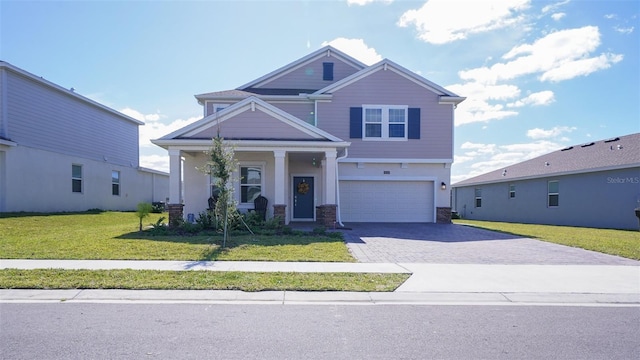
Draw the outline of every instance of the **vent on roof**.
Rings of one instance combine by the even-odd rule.
[[[610,139],[604,140],[604,143],[615,142],[615,141],[619,141],[621,139],[618,137],[614,138],[612,138]]]
[[[591,146],[595,144],[596,143],[593,142],[586,144],[580,146],[583,148]]]
[[[571,146],[566,148],[565,148],[560,151],[567,151],[573,149],[573,146]]]

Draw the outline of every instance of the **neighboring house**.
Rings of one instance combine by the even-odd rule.
[[[170,218],[200,213],[207,208],[207,200],[213,192],[211,178],[195,169],[203,166],[208,159],[204,152],[212,146],[212,138],[218,134],[233,146],[239,166],[234,184],[236,197],[241,211],[252,210],[254,197],[261,195],[269,200],[268,216],[279,216],[286,223],[293,221],[316,221],[330,227],[342,222],[450,222],[450,167],[453,160],[454,108],[463,98],[388,60],[369,66],[331,47],[327,46],[236,89],[195,95],[204,110],[205,118],[152,142],[168,150],[170,158]]]
[[[139,167],[139,149],[138,128],[143,123],[89,99],[25,71],[5,62],[0,62],[0,212],[28,211],[33,212],[82,211],[94,208],[109,210],[134,210],[139,202],[165,201],[168,196],[168,174]]]
[[[608,228],[625,229],[638,229],[638,220],[633,209],[640,207],[640,133],[572,146],[454,184],[452,192],[453,209],[466,219]]]

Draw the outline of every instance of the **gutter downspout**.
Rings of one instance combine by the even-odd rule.
[[[344,159],[347,158],[348,154],[348,148],[345,148],[345,152],[343,156],[337,158],[336,161],[336,169],[335,174],[336,172],[336,206],[337,204],[336,215],[338,224],[342,227],[344,227],[344,225],[341,220],[340,198],[339,185],[339,175],[338,171],[339,167],[339,161]]]

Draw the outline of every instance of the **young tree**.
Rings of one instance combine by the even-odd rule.
[[[218,134],[213,140],[212,146],[208,152],[209,158],[207,165],[202,171],[213,176],[216,182],[215,184],[219,192],[214,211],[217,218],[223,225],[223,247],[226,247],[226,242],[228,238],[228,227],[231,216],[235,216],[236,212],[236,204],[233,198],[233,191],[230,180],[233,172],[237,165],[234,156],[234,148],[224,143],[224,139]]]
[[[144,218],[148,217],[151,212],[153,208],[152,204],[142,202],[137,204],[137,208],[136,215],[139,219],[139,230],[141,233],[142,229],[142,222]]]

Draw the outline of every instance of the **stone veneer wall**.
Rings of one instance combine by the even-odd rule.
[[[169,215],[169,227],[174,227],[178,225],[183,218],[183,209],[184,205],[182,204],[169,204],[168,203],[167,208]]]
[[[323,226],[328,229],[334,229],[336,226],[336,221],[337,205],[333,204],[327,204],[321,205],[316,207],[316,221],[319,225]]]
[[[436,220],[437,223],[444,224],[450,224],[451,222],[451,207],[437,207]]]
[[[285,224],[286,210],[286,205],[280,204],[275,204],[273,205],[274,213],[274,218],[280,218],[280,225],[284,225]]]

